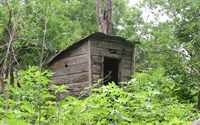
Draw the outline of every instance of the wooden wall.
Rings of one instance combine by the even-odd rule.
[[[115,58],[120,60],[119,68],[119,72],[118,77],[119,77],[119,81],[125,81],[129,80],[131,75],[132,75],[133,69],[133,53],[134,47],[132,46],[127,46],[118,42],[114,41],[90,41],[91,43],[91,65],[92,79],[93,83],[95,83],[101,78],[103,78],[103,65],[104,57],[106,57]]]
[[[103,67],[104,57],[106,57],[115,58],[120,60],[118,78],[119,76],[119,81],[125,81],[129,80],[133,70],[133,46],[127,46],[118,42],[114,41],[99,41],[95,40],[93,41],[89,40],[84,42],[75,48],[64,53],[61,58],[57,59],[54,63],[52,63],[50,67],[54,72],[53,79],[56,82],[54,83],[63,84],[69,87],[68,88],[69,93],[63,93],[63,95],[61,95],[61,98],[67,95],[73,95],[77,96],[81,94],[79,93],[92,84],[90,83],[97,83],[98,80],[103,78],[104,69]]]
[[[73,95],[79,95],[82,90],[86,87],[89,86],[89,60],[88,55],[89,57],[88,46],[88,42],[84,42],[83,44],[65,53],[61,59],[55,61],[50,67],[54,72],[53,79],[56,83],[58,83],[66,85],[68,88],[69,93],[64,93],[60,96],[66,96],[66,94]]]

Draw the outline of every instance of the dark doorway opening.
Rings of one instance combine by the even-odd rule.
[[[104,85],[108,84],[108,83],[113,81],[114,82],[117,84],[118,83],[118,79],[119,65],[119,61],[120,63],[119,59],[105,57],[104,60]]]

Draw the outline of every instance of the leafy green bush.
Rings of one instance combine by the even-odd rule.
[[[128,91],[133,94],[133,98],[131,99],[132,103],[131,103],[134,108],[132,108],[134,113],[133,117],[134,117],[137,122],[141,124],[146,124],[146,123],[150,124],[169,125],[179,125],[187,124],[187,121],[190,121],[192,117],[193,118],[194,118],[193,113],[194,111],[193,104],[181,103],[179,102],[178,97],[174,94],[177,88],[175,87],[176,83],[172,80],[165,76],[165,73],[163,69],[157,69],[146,73],[142,73],[136,74],[135,79],[132,79],[129,83]]]
[[[127,125],[131,124],[136,125],[182,125],[187,124],[194,119],[198,117],[198,115],[193,107],[193,104],[185,103],[180,103],[177,96],[175,95],[176,87],[174,81],[166,77],[163,69],[158,69],[146,73],[142,73],[136,74],[135,78],[129,81],[126,86],[122,87],[117,86],[113,83],[94,90],[91,96],[83,100],[78,100],[73,98],[69,101],[63,105],[63,112],[68,113],[63,116],[69,116],[64,118],[67,122],[68,120],[70,124],[90,124],[105,125],[110,124],[123,125]]]
[[[4,107],[8,107],[4,109],[4,113],[5,117],[4,122],[8,122],[9,124],[13,123],[20,122],[20,125],[22,124],[22,122],[26,123],[30,123],[34,124],[38,123],[50,123],[49,119],[54,115],[55,106],[55,96],[54,96],[49,92],[48,85],[50,81],[49,79],[51,75],[52,74],[47,71],[40,71],[39,68],[35,67],[30,67],[29,69],[24,71],[20,71],[18,74],[17,81],[19,85],[20,83],[20,89],[19,87],[11,86],[7,85],[7,89],[5,93],[6,97],[7,95],[8,97],[4,99]]]
[[[79,99],[75,97],[67,97],[63,100],[56,102],[55,93],[50,92],[48,83],[50,82],[49,78],[52,74],[47,71],[41,71],[36,67],[32,67],[27,70],[19,72],[17,81],[21,86],[21,88],[11,86],[7,86],[8,97],[4,96],[0,96],[0,124],[17,125],[33,125],[37,124],[42,125],[110,125],[182,125],[187,124],[198,117],[198,113],[196,113],[193,104],[180,102],[175,94],[176,90],[175,82],[167,77],[166,77],[163,69],[159,69],[143,73],[139,73],[135,75],[135,78],[125,83],[120,87],[111,82],[108,86],[103,86],[100,88],[96,88],[92,90],[92,94],[88,97],[84,99]]]

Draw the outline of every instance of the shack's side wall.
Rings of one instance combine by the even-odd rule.
[[[59,84],[63,84],[67,86],[68,88],[69,93],[63,93],[63,97],[69,94],[70,95],[79,95],[82,90],[86,87],[89,86],[89,58],[88,43],[87,41],[76,47],[73,49],[64,53],[64,54],[60,59],[55,61],[50,67],[53,71],[54,73],[53,77],[53,81],[54,81]]]
[[[118,77],[119,77],[119,81],[125,81],[129,80],[132,74],[133,70],[133,59],[134,59],[133,55],[134,46],[127,46],[121,43],[114,41],[100,41],[94,40],[96,41],[90,41],[91,45],[91,68],[92,75],[91,77],[93,83],[97,83],[98,80],[103,78],[103,67],[104,57],[116,58],[120,60],[119,68],[119,72]]]

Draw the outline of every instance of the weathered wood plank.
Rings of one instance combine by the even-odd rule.
[[[115,53],[111,53],[107,50],[102,48],[95,48],[93,53],[91,54],[94,56],[104,56],[114,58],[122,58],[122,54],[121,56],[120,52]]]
[[[127,69],[131,70],[132,63],[131,62],[129,63],[124,63],[122,62],[121,68],[123,69]]]
[[[101,64],[98,64],[94,65],[93,63],[92,68],[92,73],[99,73],[99,75],[102,71],[102,67],[103,68]]]
[[[70,95],[75,96],[79,96],[81,92],[85,90],[85,89],[89,87],[90,83],[89,85],[89,81],[85,81],[87,82],[74,83],[70,84],[65,84],[67,89],[65,90],[67,91],[59,94],[59,98],[63,98]]]
[[[90,86],[90,82],[89,81],[87,82],[76,83],[69,85],[69,86],[68,90],[70,95],[76,95],[77,96],[81,94],[81,92],[82,92]]]
[[[123,82],[127,81],[131,79],[131,78],[130,74],[129,76],[123,76],[121,77],[121,81],[123,81]]]
[[[133,52],[127,52],[120,50],[115,50],[107,48],[96,48],[94,49],[93,50],[92,55],[95,56],[102,56],[113,57],[117,57],[122,58],[122,57],[126,58],[131,59],[132,53]]]
[[[69,84],[65,84],[71,88],[74,88],[72,87],[77,88],[88,87],[89,85],[89,81],[85,81],[87,82],[74,83]]]
[[[66,53],[65,52],[64,58],[69,57],[78,56],[79,55],[88,54],[88,45],[86,41],[85,43],[78,47],[73,49],[73,50]]]
[[[121,77],[126,76],[131,76],[132,74],[132,72],[129,68],[128,70],[122,69],[121,73]]]
[[[53,80],[58,83],[64,84],[65,82],[65,84],[76,83],[85,82],[89,80],[89,76],[88,78],[89,73],[88,72],[84,72],[82,73],[70,75],[66,75],[62,76],[53,77]]]
[[[132,71],[132,67],[131,66],[133,65],[125,65],[127,66],[123,65],[121,68],[121,69],[126,70]]]
[[[126,61],[132,60],[132,56],[123,56],[123,60],[128,60]]]
[[[72,65],[79,64],[83,63],[88,62],[88,54],[84,54],[84,55],[75,56],[67,58],[63,60],[63,63],[70,65],[68,66]]]
[[[93,44],[94,47],[99,48],[106,48],[104,47],[109,48],[110,48],[119,50],[124,49],[127,51],[132,51],[133,46],[132,48],[131,46],[129,47],[124,45],[116,42],[115,44],[115,42],[103,41],[94,41]]]
[[[91,58],[92,60],[91,53],[91,41],[88,41],[88,65],[89,63],[88,67],[89,71],[89,76],[88,77],[90,78],[88,78],[91,85],[92,79],[92,62]]]
[[[101,64],[102,62],[102,58],[104,57],[100,56],[92,56],[92,62],[90,63],[95,64]]]
[[[53,77],[67,75],[71,75],[80,73],[84,72],[88,72],[89,68],[88,70],[88,64],[89,66],[88,62],[85,63],[73,65],[69,65],[71,66],[61,68],[54,71]]]
[[[99,79],[103,79],[101,77],[101,74],[94,74],[92,75],[93,81],[93,83],[96,83]]]
[[[86,54],[82,55],[81,55],[65,58],[64,58],[58,61],[51,66],[52,69],[55,70],[60,68],[64,68],[66,65],[71,66],[72,65],[84,63],[88,62],[88,55]]]

